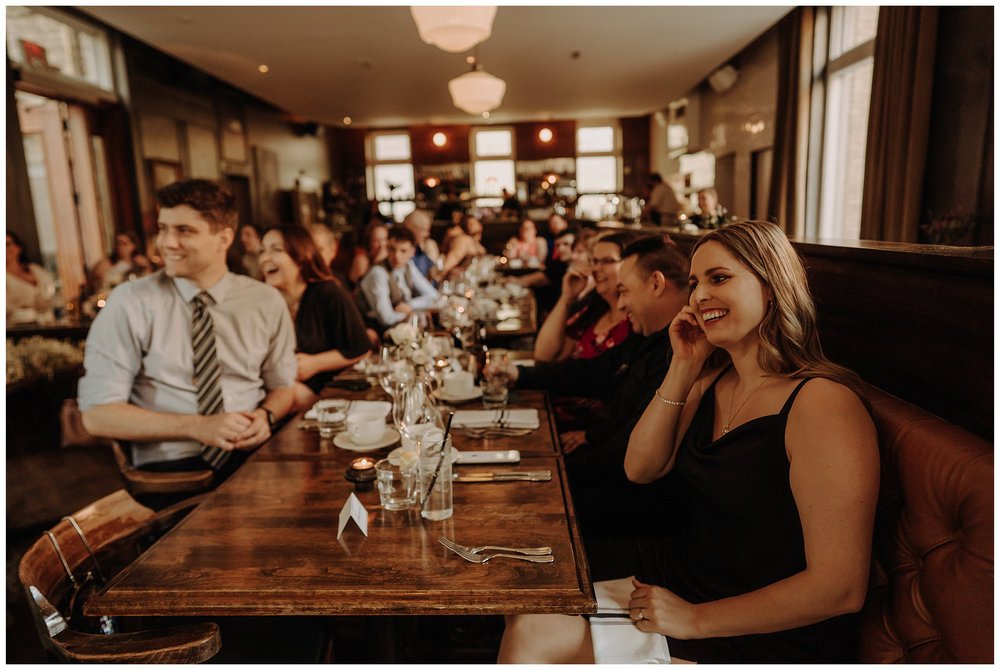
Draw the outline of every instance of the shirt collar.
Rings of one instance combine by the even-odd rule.
[[[175,277],[172,279],[178,291],[182,298],[186,303],[190,303],[192,299],[203,291],[194,282],[187,278]],[[215,304],[221,303],[224,299],[231,285],[231,272],[226,272],[218,282],[214,285],[205,290],[212,298]]]

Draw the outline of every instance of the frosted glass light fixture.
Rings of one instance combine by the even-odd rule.
[[[477,63],[471,71],[451,80],[448,85],[454,106],[470,114],[479,115],[495,109],[500,106],[506,90],[506,84],[503,80],[484,71]]]
[[[419,36],[425,42],[448,52],[455,53],[466,51],[490,37],[494,18],[497,10],[497,6],[411,6],[411,14],[417,26]]]

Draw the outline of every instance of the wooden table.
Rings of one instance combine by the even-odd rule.
[[[492,324],[486,328],[487,343],[494,343],[522,337],[536,335],[538,330],[536,301],[533,293],[529,290],[525,295],[518,298],[512,298],[509,303],[518,309],[518,316]]]
[[[422,521],[416,510],[393,512],[381,510],[376,490],[357,493],[370,514],[368,538],[352,525],[337,539],[338,514],[355,486],[344,478],[345,467],[359,454],[338,449],[320,454],[320,448],[304,448],[296,459],[291,448],[321,441],[316,432],[299,430],[293,420],[192,513],[111,582],[105,592],[88,602],[87,613],[127,616],[152,615],[192,616],[457,614],[572,613],[595,612],[596,606],[561,458],[553,454],[523,458],[521,464],[496,469],[551,469],[554,478],[549,482],[455,483],[453,518],[439,522]],[[441,534],[463,544],[550,545],[556,560],[552,565],[498,559],[482,566],[466,562],[436,543]],[[544,416],[540,433],[551,433],[550,421]],[[528,437],[518,447],[524,452],[536,438]]]
[[[540,427],[526,438],[498,438],[474,439],[456,428],[452,434],[452,445],[459,450],[495,450],[518,449],[523,457],[557,457],[559,453],[554,417],[548,396],[544,391],[511,389],[509,399],[509,406],[513,407],[538,409]],[[346,452],[332,444],[332,440],[320,439],[313,423],[304,421],[301,415],[295,417],[273,438],[263,445],[255,454],[254,459],[276,460],[325,459],[336,458]],[[322,397],[335,397],[358,400],[388,400],[387,394],[378,386],[363,392],[352,392],[339,389],[325,389]],[[441,405],[442,409],[482,409],[482,402],[475,401],[457,406]],[[384,457],[391,449],[399,446],[398,442],[372,454],[378,458]],[[310,426],[308,429],[299,429],[300,425]]]

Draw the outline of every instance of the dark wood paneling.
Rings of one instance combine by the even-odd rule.
[[[650,115],[641,117],[627,118],[620,119],[622,135],[623,181],[623,192],[627,195],[639,196],[643,194],[650,170]]]
[[[544,122],[523,122],[514,124],[517,160],[527,161],[554,158],[574,157],[576,155],[575,138],[576,123],[572,121],[546,121]],[[548,128],[552,130],[554,136],[550,142],[544,143],[538,138],[538,132],[543,128]]]
[[[470,148],[469,144],[470,126],[466,125],[451,125],[443,126],[427,125],[423,126],[413,126],[409,128],[411,142],[412,160],[413,164],[423,166],[456,163],[468,163],[470,159]],[[433,135],[438,132],[443,132],[447,138],[446,144],[441,147],[435,146],[432,141]]]

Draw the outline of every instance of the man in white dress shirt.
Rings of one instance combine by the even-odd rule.
[[[164,270],[117,286],[91,326],[86,345],[85,374],[79,383],[78,398],[85,428],[94,435],[130,442],[135,466],[155,471],[214,469],[222,478],[244,460],[246,451],[263,443],[270,435],[275,422],[291,410],[296,369],[294,331],[285,302],[277,290],[256,280],[227,272],[226,253],[234,239],[237,215],[233,196],[211,181],[195,179],[171,183],[156,193],[159,205],[157,246],[165,264]],[[192,324],[196,302],[203,302],[213,330],[222,404],[216,413],[200,413]],[[203,457],[207,449],[227,452],[224,467]]]
[[[412,261],[416,248],[416,242],[413,233],[405,227],[398,226],[390,229],[388,236],[388,256],[385,261],[372,266],[359,283],[359,299],[361,310],[369,320],[375,324],[380,332],[406,319],[413,311],[426,309],[436,304],[439,294],[427,278],[423,276]]]

